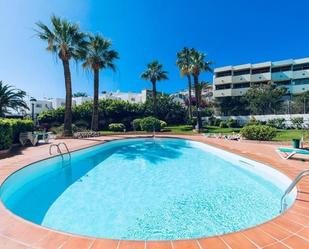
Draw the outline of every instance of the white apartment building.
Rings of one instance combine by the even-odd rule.
[[[283,87],[287,88],[287,92],[291,94],[298,94],[309,90],[309,57],[305,58],[299,59],[291,59],[273,62],[266,62],[254,64],[246,64],[234,66],[229,66],[217,68],[213,71],[215,72],[213,81],[214,87],[213,92],[213,96],[217,98],[221,97],[236,96],[244,95],[251,86],[255,84],[266,84],[271,81],[272,82],[279,87]]]
[[[119,90],[115,92],[108,92],[104,93],[99,96],[100,99],[105,99],[122,100],[127,101],[131,103],[142,103],[146,102],[147,97],[148,93],[148,90],[143,90],[139,93],[129,92],[120,92]]]
[[[189,98],[189,90],[187,89],[171,94],[170,96],[173,98],[174,101],[183,105],[185,105],[186,102]],[[212,101],[213,95],[213,89],[212,85],[205,85],[207,86],[203,87],[201,92],[202,100],[204,100],[207,102],[208,102]],[[191,94],[191,95],[194,99],[195,95],[195,92],[194,87],[192,87]]]

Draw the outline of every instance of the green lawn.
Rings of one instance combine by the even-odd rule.
[[[293,139],[300,139],[302,137],[303,131],[299,130],[278,130],[276,137],[272,140],[277,141],[291,141]]]
[[[175,126],[169,126],[164,129],[165,132],[170,132],[178,134],[193,134],[196,132],[193,132],[192,125],[179,125]]]

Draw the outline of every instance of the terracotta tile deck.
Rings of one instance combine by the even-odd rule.
[[[100,239],[72,235],[51,230],[26,221],[21,218],[14,215],[0,202],[0,248],[7,249],[89,249],[239,249],[246,248],[289,249],[293,248],[298,249],[309,249],[309,178],[302,180],[298,187],[298,192],[297,199],[292,207],[282,215],[261,225],[239,232],[213,237],[194,240],[168,241],[132,241]],[[301,170],[309,169],[309,161],[293,160],[283,160],[276,154],[275,150],[280,144],[271,144],[243,141],[230,141],[212,138],[207,138],[199,135],[185,136],[176,136],[168,135],[172,137],[178,137],[190,139],[206,143],[241,155],[261,162],[271,166],[282,172],[293,179]],[[17,170],[33,162],[49,157],[48,152],[49,145],[42,145],[35,147],[28,147],[17,151],[9,157],[0,160],[0,184],[11,174]],[[54,142],[65,141],[70,149],[72,151],[84,148],[108,141],[118,139],[137,137],[138,136],[104,136],[99,138],[89,139],[74,139],[58,140]]]

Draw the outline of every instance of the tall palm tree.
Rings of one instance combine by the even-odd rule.
[[[202,128],[202,122],[200,114],[200,88],[199,77],[200,73],[205,72],[212,72],[210,65],[213,63],[209,61],[205,61],[206,56],[205,54],[195,50],[196,49],[192,49],[191,54],[191,58],[190,73],[192,74],[194,82],[195,93],[197,112],[197,129],[199,133]]]
[[[156,93],[157,93],[156,89],[156,85],[157,81],[166,80],[168,79],[168,72],[163,70],[163,65],[161,64],[156,60],[155,60],[147,64],[147,68],[141,75],[141,77],[142,79],[151,81],[152,85],[153,108],[153,112],[155,117],[157,117],[157,104]]]
[[[112,44],[111,41],[104,38],[98,34],[97,35],[93,35],[89,34],[89,40],[86,53],[85,61],[83,64],[83,68],[89,68],[93,72],[94,76],[94,97],[93,110],[92,121],[91,126],[92,130],[98,130],[99,118],[99,114],[98,110],[99,104],[98,98],[99,90],[99,76],[100,70],[107,69],[111,69],[115,72],[116,67],[114,63],[114,60],[119,58],[118,53],[114,50],[110,49]]]
[[[192,50],[186,47],[184,47],[181,51],[177,53],[177,59],[176,64],[180,70],[181,75],[182,77],[186,76],[188,80],[188,89],[189,93],[188,104],[188,114],[190,119],[192,119],[192,93],[191,95],[192,87],[191,76],[190,72],[191,58],[191,54]]]
[[[47,51],[51,52],[57,55],[60,59],[62,61],[64,73],[66,95],[65,104],[64,129],[64,135],[68,136],[72,135],[72,88],[70,67],[70,63],[71,59],[78,61],[83,53],[84,50],[87,43],[85,40],[85,36],[80,30],[78,24],[73,24],[66,20],[67,19],[62,19],[53,15],[51,18],[51,28],[41,22],[37,22],[36,24],[38,28],[36,31],[39,38],[47,42]]]
[[[23,99],[26,95],[26,92],[22,91],[23,90],[16,89],[9,85],[5,84],[1,81],[0,82],[0,117],[2,117],[10,112],[9,109],[16,110],[20,108],[27,109],[29,109],[27,105]]]

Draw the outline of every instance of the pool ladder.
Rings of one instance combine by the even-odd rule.
[[[52,148],[55,147],[57,148],[57,152],[61,155],[62,159],[63,161],[64,159],[63,155],[66,154],[70,155],[69,156],[69,160],[71,160],[71,155],[70,150],[69,150],[67,145],[65,144],[67,143],[61,142],[57,144],[51,144],[49,148],[49,154],[52,155],[53,155],[52,152]],[[62,151],[60,145],[63,145],[66,151],[64,154]]]
[[[298,174],[291,184],[289,186],[283,195],[281,199],[281,208],[280,213],[281,213],[285,211],[287,207],[286,199],[287,195],[291,192],[296,185],[303,177],[308,176],[309,176],[309,169],[307,170],[305,170]]]

